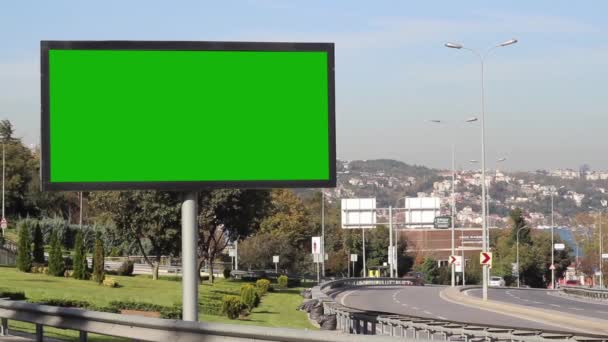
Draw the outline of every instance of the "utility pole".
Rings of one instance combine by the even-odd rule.
[[[322,272],[322,276],[325,277],[325,222],[324,207],[325,199],[324,195],[324,191],[322,188],[321,191],[322,195],[321,200],[321,223],[322,233],[321,242]]]
[[[554,194],[555,188],[552,188],[551,191],[551,283],[552,289],[555,289],[555,265],[554,256],[555,252],[554,237]]]
[[[365,238],[365,228],[362,228],[362,247],[363,265],[363,277],[366,277],[367,273],[366,262],[366,257]]]
[[[454,190],[455,184],[455,147],[453,142],[452,144],[452,180],[451,205],[451,255],[454,256],[455,254],[455,224],[454,220],[455,212],[455,188]],[[451,268],[451,286],[454,287],[455,285],[455,265],[456,264],[452,263]]]
[[[389,268],[389,272],[390,278],[393,278],[393,263],[394,259],[393,252],[394,254],[393,239],[393,234],[392,213],[392,206],[389,206],[389,251],[388,256]]]

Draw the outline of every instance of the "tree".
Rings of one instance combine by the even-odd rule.
[[[222,190],[209,190],[200,192],[198,198],[199,207],[198,224],[199,229],[198,256],[199,270],[206,262],[209,266],[210,280],[213,283],[214,277],[213,263],[231,241],[239,240],[257,231],[262,220],[266,216],[270,203],[269,191],[262,190],[220,189]]]
[[[103,244],[99,231],[96,235],[93,258],[93,275],[92,277],[94,281],[100,284],[104,281],[105,274],[104,260],[105,256]]]
[[[63,276],[65,271],[65,267],[61,245],[57,235],[56,231],[51,232],[51,238],[49,256],[49,263],[48,267],[49,275],[58,276]]]
[[[510,224],[512,228],[511,233],[511,241],[515,242],[517,239],[517,234],[518,230],[527,225],[523,216],[523,212],[520,208],[516,208],[510,212],[509,216]],[[520,244],[528,244],[531,242],[530,233],[530,228],[529,227],[522,229],[519,233],[519,238]]]
[[[423,273],[425,282],[426,283],[436,284],[438,280],[439,274],[439,268],[436,260],[429,258],[425,258],[422,263],[414,267],[415,271]]]
[[[87,273],[88,266],[86,256],[86,247],[84,243],[84,239],[83,235],[80,230],[76,235],[76,240],[74,248],[73,273],[73,278],[83,280],[88,278],[88,271]]]
[[[242,241],[239,245],[239,261],[249,269],[259,269],[274,268],[272,257],[279,254],[279,269],[283,269],[288,267],[292,264],[293,258],[293,251],[286,236],[260,232]]]
[[[33,251],[33,262],[40,264],[45,264],[44,249],[44,243],[43,236],[39,222],[34,223],[34,231],[33,244],[34,242]]]
[[[29,227],[23,223],[19,227],[19,231],[18,235],[19,239],[18,244],[18,248],[16,264],[18,269],[23,272],[30,272],[32,264],[30,232]]]
[[[134,242],[137,248],[151,268],[154,280],[158,279],[158,273],[162,255],[177,255],[181,246],[180,241],[181,232],[180,225],[180,193],[157,191],[124,191],[122,192],[105,192],[92,194],[90,201],[92,206],[97,210],[106,212],[115,224],[115,235],[121,236]]]

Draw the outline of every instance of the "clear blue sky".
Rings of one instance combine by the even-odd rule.
[[[426,121],[435,118],[456,120],[479,114],[479,78],[477,61],[471,53],[442,47],[445,41],[456,41],[481,50],[512,37],[521,40],[518,44],[495,51],[487,60],[486,83],[487,156],[491,160],[506,155],[509,159],[505,166],[510,169],[529,170],[540,168],[576,167],[586,162],[594,169],[608,169],[606,130],[608,126],[607,96],[608,62],[608,3],[603,1],[512,1],[506,2],[470,1],[295,1],[261,0],[237,1],[81,1],[2,1],[0,8],[0,117],[12,120],[26,143],[39,143],[39,41],[44,39],[67,40],[228,40],[251,41],[319,41],[336,42],[337,117],[338,157],[344,159],[395,158],[406,162],[437,167],[449,167],[450,140],[456,141],[458,164],[467,167],[466,159],[479,159],[479,126],[462,124],[453,130],[434,126]]]

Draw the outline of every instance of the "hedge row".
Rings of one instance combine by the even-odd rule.
[[[153,312],[159,312],[161,318],[170,319],[181,319],[182,305],[165,306],[149,303],[129,301],[113,301],[105,306],[95,306],[86,301],[81,300],[65,299],[51,298],[53,299],[44,299],[30,302],[34,303],[53,306],[64,307],[78,308],[95,311],[114,313],[120,313],[121,310],[133,310]]]

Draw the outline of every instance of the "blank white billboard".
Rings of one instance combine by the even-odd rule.
[[[341,216],[342,228],[345,229],[374,228],[376,224],[376,198],[357,198],[353,199],[341,199]]]
[[[428,227],[434,227],[434,223],[435,217],[439,214],[440,206],[440,198],[436,197],[421,197],[409,198],[405,198],[405,221],[407,226]]]

